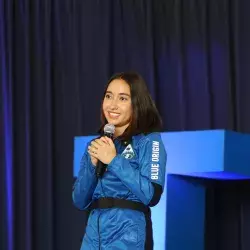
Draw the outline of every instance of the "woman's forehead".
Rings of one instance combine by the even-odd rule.
[[[129,86],[124,80],[120,79],[116,79],[112,81],[111,81],[106,91],[109,92],[113,93],[114,94],[122,94],[120,93],[130,94],[130,88]]]

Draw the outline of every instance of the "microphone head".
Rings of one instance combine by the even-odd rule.
[[[104,127],[104,134],[109,137],[113,137],[113,136],[115,132],[115,126],[112,124],[106,124]]]

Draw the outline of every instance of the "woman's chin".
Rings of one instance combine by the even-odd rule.
[[[108,125],[109,124],[113,124],[112,125],[116,126],[116,125],[113,121],[109,120],[107,120]]]
[[[121,122],[117,119],[109,119],[111,118],[107,119],[108,123],[113,124],[115,126],[119,124]]]

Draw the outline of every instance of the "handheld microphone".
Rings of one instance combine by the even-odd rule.
[[[104,135],[111,139],[113,139],[113,137],[115,130],[115,126],[112,124],[106,124],[104,127]],[[95,171],[97,178],[101,178],[103,175],[106,169],[106,165],[102,163],[102,162],[98,160],[96,167],[96,171]]]

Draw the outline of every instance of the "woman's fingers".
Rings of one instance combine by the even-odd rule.
[[[98,139],[97,139],[91,142],[91,145],[95,146],[97,148],[100,146],[102,146],[104,142],[100,139],[102,138]]]
[[[103,143],[108,144],[109,144],[108,140],[106,138],[108,137],[101,137],[100,139]]]
[[[96,157],[97,157],[97,152],[95,151],[90,147],[89,146],[88,152],[91,156]]]
[[[108,144],[110,145],[114,145],[113,140],[106,136],[104,137],[103,137]]]
[[[93,141],[91,143],[91,147],[93,147],[98,149],[99,144],[97,142]]]
[[[97,158],[98,153],[102,148],[103,146],[105,149],[105,144],[107,147],[107,145],[111,146],[113,145],[113,141],[107,137],[105,136],[98,139],[94,140],[93,140],[89,146],[88,147],[88,153],[92,156]]]
[[[93,146],[88,146],[88,151],[95,155],[97,154],[97,151],[99,149]]]
[[[95,157],[97,153],[100,148],[100,147],[104,145],[104,143],[101,139],[97,139],[92,141],[91,142],[91,143],[88,147],[89,150]]]

